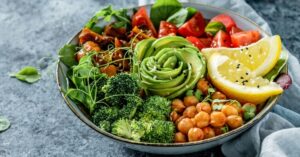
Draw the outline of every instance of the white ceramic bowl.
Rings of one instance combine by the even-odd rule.
[[[68,106],[80,120],[96,131],[110,139],[123,144],[124,146],[135,150],[157,154],[182,154],[205,150],[224,143],[225,142],[232,139],[245,131],[261,120],[271,109],[274,105],[279,96],[271,97],[266,103],[262,110],[251,120],[244,125],[236,129],[221,135],[217,136],[213,138],[207,139],[201,141],[185,143],[168,143],[170,144],[157,143],[137,142],[116,136],[108,132],[102,130],[92,123],[91,118],[82,106],[74,103],[72,100],[65,96],[65,94],[61,91],[66,91],[68,84],[66,73],[68,68],[60,61],[57,68],[57,82],[60,90],[65,101]],[[231,11],[222,8],[218,8],[203,4],[197,3],[182,3],[186,7],[190,6],[198,9],[203,15],[207,20],[221,13],[225,13],[231,16],[235,21],[239,27],[245,30],[259,30],[262,36],[268,36],[268,34],[262,30],[259,26],[249,19]],[[78,43],[78,33],[74,35],[68,43],[74,44]],[[146,5],[147,9],[150,9],[151,5]]]

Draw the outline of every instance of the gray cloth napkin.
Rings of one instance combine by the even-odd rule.
[[[296,139],[300,139],[300,128],[294,128],[300,126],[300,108],[297,106],[300,101],[300,73],[297,73],[297,69],[300,69],[299,61],[291,54],[289,54],[288,67],[289,65],[289,73],[292,78],[293,83],[288,90],[286,90],[271,113],[270,113],[256,125],[249,130],[238,137],[222,145],[222,151],[226,157],[251,157],[255,156],[268,157],[286,157],[295,157],[300,156],[300,142]],[[229,9],[249,18],[258,24],[261,28],[270,33],[272,32],[268,24],[243,0],[224,0],[220,1],[202,0],[181,0],[181,2],[198,2]],[[153,3],[153,0],[139,0],[139,4],[142,5],[150,3]]]

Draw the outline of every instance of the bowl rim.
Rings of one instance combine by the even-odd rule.
[[[236,134],[236,133],[243,132],[251,127],[261,120],[273,107],[276,103],[281,94],[269,99],[266,101],[267,105],[265,104],[263,108],[254,118],[238,128],[217,136],[199,141],[180,143],[155,143],[143,142],[135,141],[117,136],[111,133],[104,131],[98,127],[84,116],[80,115],[69,101],[70,99],[66,97],[62,89],[61,84],[59,80],[59,73],[61,61],[60,60],[57,62],[56,73],[56,81],[60,92],[65,102],[71,111],[83,122],[98,133],[118,142],[120,142],[137,145],[157,147],[161,147],[168,148],[173,147],[192,146],[209,143],[217,141]],[[266,32],[257,24],[253,21],[248,18],[237,13],[231,10],[219,7],[216,7],[208,4],[196,2],[181,2],[181,4],[189,4],[201,6],[210,8],[215,10],[219,10],[223,13],[228,13],[233,14],[245,20],[258,28],[259,31],[263,33],[270,37],[270,33]],[[153,2],[145,5],[138,5],[133,7],[125,8],[128,9],[132,9],[147,6],[153,5]],[[73,39],[79,35],[80,31],[70,38],[66,44],[70,44]]]

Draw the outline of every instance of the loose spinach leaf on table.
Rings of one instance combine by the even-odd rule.
[[[197,11],[195,8],[189,7],[187,8],[182,8],[168,18],[167,21],[177,26],[178,27],[182,26],[185,22],[193,16]]]
[[[37,81],[41,78],[41,76],[36,68],[31,66],[27,66],[25,67],[18,72],[16,73],[10,74],[11,77],[14,77],[22,81],[29,83],[33,83]]]
[[[2,132],[6,130],[10,127],[10,121],[6,118],[2,116],[0,116],[0,132]]]
[[[151,20],[157,29],[159,27],[160,21],[166,20],[172,15],[178,11],[178,10],[182,8],[182,4],[176,0],[157,0],[153,5],[151,8],[150,16]]]
[[[64,45],[59,51],[59,55],[58,53],[59,60],[63,62],[66,65],[70,67],[76,64],[77,64],[77,62],[75,58],[75,55],[77,51],[76,48],[76,46],[71,44],[68,44]]]
[[[104,21],[109,22],[113,19],[115,19],[114,24],[113,26],[118,28],[123,27],[127,28],[131,23],[130,17],[127,14],[127,10],[125,9],[117,10],[113,10],[111,5],[95,13],[95,15],[86,23],[85,27],[88,28],[92,29],[97,23],[99,18],[101,18],[102,17]]]
[[[277,62],[274,68],[268,73],[264,76],[267,79],[271,81],[275,81],[274,80],[280,73],[285,66],[288,60],[288,52],[286,50],[282,50],[282,52],[280,58]]]

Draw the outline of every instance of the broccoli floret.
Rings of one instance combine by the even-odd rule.
[[[137,79],[128,74],[122,73],[121,73],[117,75],[111,78],[110,78],[105,86],[103,86],[102,90],[105,94],[106,101],[110,104],[113,105],[121,106],[125,104],[127,95],[130,94],[138,94],[138,93],[140,90],[139,85],[138,87]]]
[[[111,130],[111,122],[106,120],[102,121],[100,121],[98,127],[99,125],[99,128],[105,131],[110,132]]]
[[[126,105],[124,105],[120,111],[120,116],[124,118],[131,119],[136,115],[138,108],[142,105],[143,101],[144,100],[139,97],[140,96],[135,95],[131,94],[133,95],[130,95],[125,98],[126,100]]]
[[[175,129],[173,122],[167,121],[156,120],[149,122],[145,122],[144,127],[145,125],[146,130],[145,133],[141,139],[142,141],[154,143],[170,143],[174,141]]]
[[[155,120],[167,120],[171,111],[171,102],[167,99],[163,97],[157,96],[150,96],[145,102],[141,108],[139,113],[138,116],[140,119],[148,121]]]
[[[139,121],[124,119],[119,119],[119,120],[114,123],[113,122],[112,129],[112,133],[118,136],[137,141],[140,141],[140,138],[145,134],[145,130]]]
[[[100,126],[100,122],[103,121],[107,121],[111,123],[112,123],[117,120],[120,116],[119,115],[119,110],[118,108],[114,106],[110,107],[106,106],[102,106],[102,107],[95,111],[92,117],[94,124],[95,124],[99,126]]]

